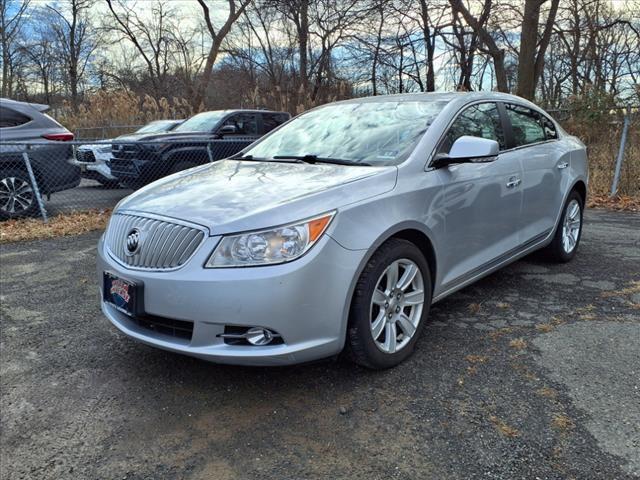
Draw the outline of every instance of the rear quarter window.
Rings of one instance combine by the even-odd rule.
[[[545,116],[546,115],[541,115],[541,120],[546,140],[558,139],[558,135],[556,127],[552,120]]]
[[[27,116],[11,109],[6,107],[0,107],[0,128],[6,128],[19,126],[27,123],[32,120]]]

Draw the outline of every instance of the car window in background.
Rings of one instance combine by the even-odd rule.
[[[236,134],[241,135],[258,135],[258,129],[257,114],[240,113],[231,116],[225,121],[223,125],[232,125],[236,127]]]
[[[282,113],[262,113],[263,121],[263,135],[271,131],[276,128],[283,123],[290,119],[288,114]]]
[[[376,165],[396,165],[405,160],[448,101],[377,101],[357,103],[353,102],[332,104],[312,110],[299,116],[246,152],[257,158],[272,158],[276,156],[292,155],[297,156],[309,155],[355,161]]]
[[[16,127],[27,123],[32,119],[11,109],[4,107],[0,107],[0,128]]]
[[[454,141],[463,136],[470,136],[483,138],[497,141],[501,150],[505,149],[506,143],[499,112],[495,103],[480,103],[467,108],[454,120],[438,150],[439,153],[449,153]]]
[[[196,115],[188,119],[172,131],[177,132],[211,132],[226,114],[224,111],[213,111],[211,112],[204,112]]]
[[[511,124],[516,147],[530,144],[540,142],[545,140],[545,133],[542,127],[539,114],[535,111],[529,108],[518,105],[510,104],[506,104],[505,107]]]
[[[154,133],[165,132],[172,129],[170,128],[176,123],[173,121],[156,121],[146,125],[135,131],[135,133]]]
[[[544,131],[546,140],[550,140],[558,138],[557,130],[554,123],[549,118],[544,115],[541,115],[542,124]]]

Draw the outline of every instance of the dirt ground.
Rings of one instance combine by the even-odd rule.
[[[640,477],[640,215],[588,210],[580,252],[570,265],[551,265],[535,255],[519,261],[435,305],[414,356],[392,371],[370,372],[340,360],[286,368],[243,368],[211,364],[144,346],[122,335],[100,314],[95,271],[95,246],[100,233],[0,246],[1,353],[1,457],[0,476],[4,479],[297,479],[334,478],[379,479],[623,479]]]

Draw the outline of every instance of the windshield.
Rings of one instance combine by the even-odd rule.
[[[384,101],[374,102],[331,104],[308,112],[296,118],[246,152],[256,158],[269,158],[289,156],[313,156],[339,159],[376,165],[396,165],[406,159],[416,144],[447,102],[443,101]]]
[[[225,111],[212,111],[210,112],[204,112],[196,115],[190,118],[173,130],[176,132],[211,132],[216,125],[225,117]]]
[[[174,120],[168,120],[166,121],[158,121],[152,122],[138,129],[135,133],[151,133],[164,132],[170,130],[172,126],[176,123]]]

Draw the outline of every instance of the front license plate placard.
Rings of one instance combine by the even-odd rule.
[[[132,281],[123,279],[112,273],[105,271],[103,275],[103,297],[104,301],[110,304],[119,311],[127,315],[132,316],[140,313],[141,285]]]

